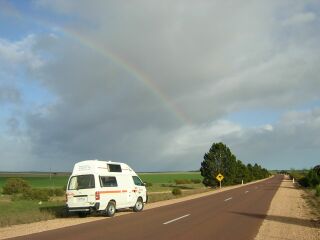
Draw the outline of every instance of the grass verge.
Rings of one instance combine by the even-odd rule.
[[[9,226],[19,224],[35,222],[39,221],[52,219],[57,217],[57,213],[63,211],[64,206],[64,202],[59,201],[51,202],[45,202],[40,205],[38,201],[26,200],[13,201],[9,200],[9,201],[4,197],[0,197],[0,213],[1,211],[0,220],[0,227]]]
[[[313,189],[303,189],[304,191],[303,197],[306,201],[311,210],[311,214],[315,216],[318,220],[319,222],[320,220],[320,197],[315,195],[315,190]]]

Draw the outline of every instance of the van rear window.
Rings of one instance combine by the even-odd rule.
[[[94,175],[77,175],[79,176],[74,176],[70,178],[68,189],[71,190],[88,189],[95,188],[95,186]]]
[[[109,170],[111,172],[122,172],[121,165],[117,164],[108,164]]]
[[[116,187],[118,186],[117,183],[116,177],[104,176],[100,176],[100,183],[101,187]]]

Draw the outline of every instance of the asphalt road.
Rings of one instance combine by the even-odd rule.
[[[14,239],[48,240],[55,239],[97,239],[95,240],[110,239],[114,240],[121,239],[184,239],[225,239],[242,239],[246,240],[253,239],[257,233],[273,197],[281,183],[282,176],[278,176],[261,182],[208,196],[140,212],[88,223],[73,226],[19,237]]]

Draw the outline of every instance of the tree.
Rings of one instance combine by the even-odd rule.
[[[318,166],[315,166],[313,170],[318,174],[316,175],[319,175],[320,177],[320,165],[316,165]]]
[[[237,171],[236,167],[237,163],[236,158],[231,152],[229,148],[221,142],[219,143],[213,143],[208,153],[204,154],[204,160],[201,164],[200,172],[203,177],[203,184],[206,186],[216,187],[218,183],[215,177],[220,173],[225,177],[223,181],[226,185],[233,184],[236,176],[236,171]]]
[[[249,176],[249,172],[246,166],[247,165],[245,165],[239,160],[237,161],[236,170],[236,174],[235,183],[238,184],[242,183],[242,179],[245,183],[250,181]]]

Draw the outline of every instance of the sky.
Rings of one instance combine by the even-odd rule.
[[[0,0],[0,171],[71,171],[74,163],[87,159],[113,160],[127,163],[137,171],[199,170],[204,155],[215,142],[224,142],[238,159],[245,163],[257,163],[269,169],[310,168],[320,163],[320,30],[320,2],[316,0],[217,1],[213,0],[194,1],[150,0],[125,1],[43,0],[28,1]]]

